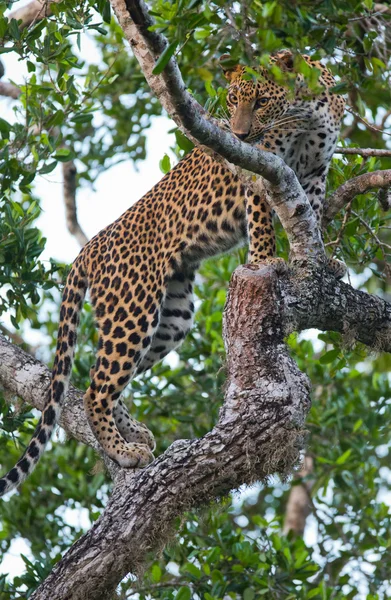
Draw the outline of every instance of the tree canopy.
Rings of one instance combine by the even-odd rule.
[[[176,523],[177,536],[159,553],[151,553],[146,564],[119,585],[118,598],[206,599],[351,599],[381,600],[389,597],[391,587],[389,461],[391,409],[390,355],[374,344],[376,355],[346,333],[291,334],[287,342],[298,367],[311,379],[314,402],[307,421],[307,471],[289,480],[272,479],[222,498],[219,503],[188,513]],[[62,167],[69,223],[76,229],[76,189],[94,184],[100,174],[120,161],[145,161],[149,123],[163,110],[150,89],[107,0],[90,1],[66,0],[42,4],[31,17],[16,3],[0,3],[0,54],[6,70],[0,82],[0,93],[14,98],[15,120],[0,119],[0,283],[0,319],[8,315],[13,326],[0,325],[2,334],[31,352],[23,338],[27,323],[52,340],[44,355],[51,361],[55,345],[59,298],[68,267],[55,261],[41,261],[46,239],[36,225],[41,201],[35,190],[36,179]],[[155,74],[162,73],[173,56],[177,61],[187,88],[200,104],[217,116],[224,114],[226,85],[217,61],[222,53],[249,67],[267,64],[271,52],[287,47],[297,53],[296,65],[314,88],[317,84],[316,73],[307,71],[299,53],[308,53],[324,61],[338,80],[334,91],[346,94],[348,107],[339,145],[328,176],[328,197],[353,177],[391,168],[389,141],[391,119],[390,96],[391,8],[368,0],[263,1],[246,2],[183,0],[172,2],[156,0],[148,3],[155,29],[169,40],[155,65]],[[225,378],[221,324],[229,279],[234,269],[246,260],[245,249],[203,264],[195,289],[200,302],[194,329],[181,348],[177,367],[166,361],[132,383],[126,394],[134,416],[154,431],[160,455],[177,439],[201,437],[212,429],[222,403]],[[32,559],[25,558],[26,569],[22,577],[0,577],[0,597],[13,599],[30,597],[62,555],[85,530],[70,519],[71,511],[94,523],[106,505],[112,481],[103,468],[96,467],[97,458],[93,449],[72,439],[54,440],[36,471],[10,499],[1,502],[0,549],[6,555],[13,540],[22,537],[30,544]],[[324,235],[327,252],[347,263],[351,285],[389,300],[391,236],[389,192],[374,185],[370,192],[354,194],[328,225]],[[6,388],[0,390],[2,470],[11,469],[35,429],[36,415],[29,406],[20,405]],[[97,343],[92,311],[87,303],[82,319],[72,381],[79,389],[87,389]],[[287,532],[288,501],[299,489],[306,499],[297,530]],[[27,65],[26,81],[16,81],[7,67],[7,55],[12,53]],[[180,158],[194,146],[174,124],[176,157]],[[283,228],[276,222],[279,255],[288,259],[288,242]],[[93,40],[99,60],[90,63],[82,57],[86,37]],[[162,148],[162,172],[171,166]]]

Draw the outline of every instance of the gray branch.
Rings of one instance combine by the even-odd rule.
[[[74,236],[82,248],[88,241],[88,238],[79,224],[77,216],[76,194],[77,186],[77,170],[74,160],[62,163],[63,179],[63,195],[67,227],[69,232]]]
[[[391,157],[391,149],[362,148],[346,147],[336,147],[334,154],[357,155],[364,157]]]
[[[49,368],[14,344],[9,342],[0,332],[0,387],[4,389],[16,399],[20,398],[27,404],[42,411],[48,394],[51,374]],[[105,457],[93,435],[88,424],[83,405],[83,393],[71,385],[64,403],[60,419],[60,424],[69,436],[73,437],[79,441],[92,447],[104,458],[106,466],[112,475],[118,471],[117,467]]]
[[[358,195],[363,194],[373,189],[379,189],[386,190],[391,187],[391,169],[386,170],[376,171],[362,174],[342,184],[327,201],[323,220],[324,224],[329,223],[339,211]],[[383,201],[382,206],[384,210],[388,210],[386,203]]]

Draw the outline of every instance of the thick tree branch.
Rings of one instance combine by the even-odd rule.
[[[257,272],[243,267],[233,276],[225,319],[225,336],[227,347],[228,383],[225,400],[218,423],[211,432],[199,440],[182,440],[175,443],[148,468],[137,472],[121,471],[106,510],[90,531],[76,543],[32,597],[36,600],[51,599],[111,599],[116,585],[130,571],[138,571],[147,558],[147,553],[162,546],[172,532],[173,520],[185,510],[195,506],[201,506],[246,482],[264,478],[275,471],[286,476],[297,461],[304,442],[303,422],[309,407],[309,387],[307,377],[301,374],[283,342],[284,333],[278,299],[278,278],[269,266]]]
[[[386,190],[391,186],[391,169],[387,170],[365,173],[352,179],[341,185],[327,201],[323,222],[325,224],[329,223],[341,209],[349,203],[356,196],[367,192],[373,189],[380,188]]]
[[[199,440],[182,440],[175,443],[149,467],[141,471],[120,470],[108,506],[93,528],[74,545],[32,597],[36,600],[94,599],[111,600],[114,588],[128,572],[138,572],[150,553],[163,546],[169,536],[173,520],[189,508],[201,506],[237,487],[276,472],[285,475],[290,472],[304,443],[302,426],[309,406],[309,382],[291,358],[283,341],[285,335],[311,327],[342,332],[350,342],[355,338],[376,349],[391,350],[391,304],[339,282],[325,269],[318,269],[301,279],[287,272],[278,276],[271,267],[256,268],[240,267],[233,276],[224,321],[224,335],[227,352],[228,373],[225,400],[218,423],[211,432]],[[7,376],[20,382],[15,390],[44,397],[38,385],[43,372],[27,367],[19,377],[14,369],[21,361],[13,354],[7,357],[2,354],[2,365],[8,362]],[[4,379],[2,366],[0,382],[9,385]],[[46,390],[48,374],[44,372],[44,385]],[[84,415],[80,415],[80,421],[85,424]]]

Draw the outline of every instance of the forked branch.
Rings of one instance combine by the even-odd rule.
[[[386,170],[376,171],[362,174],[344,183],[336,190],[332,196],[328,198],[324,216],[324,224],[329,223],[341,209],[354,199],[358,195],[363,194],[371,190],[376,189],[386,190],[391,187],[391,169]],[[382,205],[383,210],[388,210],[384,201]]]

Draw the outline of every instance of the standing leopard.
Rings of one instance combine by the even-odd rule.
[[[203,259],[226,252],[249,239],[249,262],[258,263],[275,257],[275,242],[269,207],[260,196],[250,193],[232,172],[196,147],[184,158],[149,192],[119,218],[89,241],[78,255],[68,276],[62,299],[56,351],[49,394],[39,424],[22,458],[0,481],[0,495],[19,485],[31,472],[42,454],[59,418],[62,403],[67,391],[72,366],[79,315],[87,289],[89,289],[99,331],[99,342],[95,367],[91,371],[91,383],[84,397],[85,412],[92,430],[105,453],[122,467],[143,467],[153,460],[154,439],[147,427],[131,418],[120,398],[121,392],[133,377],[147,370],[180,345],[192,326],[194,310],[192,288],[196,270]],[[249,79],[245,68],[237,66],[224,70],[229,83],[227,99],[231,129],[239,138],[278,155],[295,171],[320,222],[327,174],[336,143],[344,108],[343,98],[328,91],[335,83],[328,70],[320,63],[304,55],[306,63],[320,70],[319,83],[324,87],[320,95],[310,97],[299,75],[295,97],[290,101],[287,89],[273,81],[263,68],[258,79]],[[283,70],[293,70],[293,57],[290,51],[281,51],[272,58]]]

